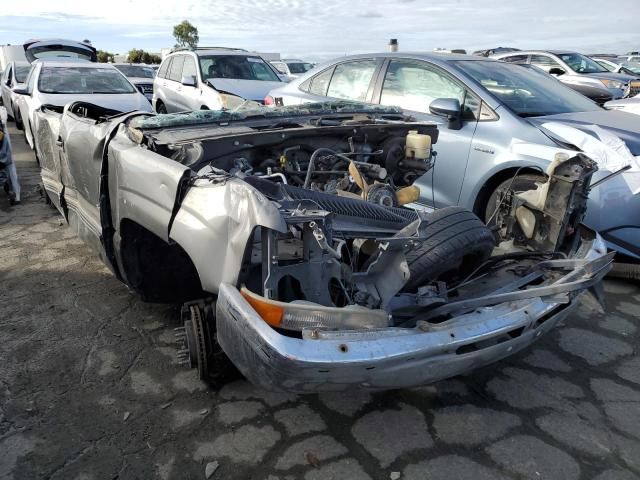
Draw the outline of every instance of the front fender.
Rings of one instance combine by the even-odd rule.
[[[224,282],[236,285],[238,279],[247,244],[251,240],[255,228],[261,226],[282,232],[286,231],[286,225],[276,205],[254,188],[240,179],[229,179],[221,183],[211,183],[207,180],[199,180],[190,189],[182,202],[171,227],[170,238],[181,246],[191,258],[200,277],[203,290],[217,294],[220,284]]]
[[[465,184],[463,187],[460,198],[459,205],[469,209],[473,209],[479,195],[482,190],[491,180],[502,172],[510,169],[527,168],[541,168],[544,172],[557,153],[566,153],[570,156],[575,155],[575,151],[561,148],[553,146],[521,141],[517,139],[513,139],[509,146],[498,154],[494,159],[490,168],[484,170],[481,176],[477,177],[473,177],[473,181],[466,181],[470,179],[465,177]],[[474,161],[470,161],[470,166],[473,162]]]

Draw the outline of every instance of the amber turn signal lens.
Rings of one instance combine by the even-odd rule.
[[[279,327],[282,325],[282,321],[284,314],[284,308],[252,293],[244,287],[240,291],[241,294],[266,323],[274,327]]]

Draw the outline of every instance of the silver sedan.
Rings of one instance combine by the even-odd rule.
[[[595,136],[594,126],[620,138],[635,157],[640,156],[640,117],[619,111],[607,111],[540,70],[528,65],[516,65],[485,58],[461,55],[382,53],[344,57],[320,66],[288,84],[270,92],[264,103],[284,105],[343,99],[399,106],[419,119],[443,122],[436,148],[438,154],[435,168],[418,180],[421,191],[420,203],[433,207],[460,205],[473,210],[486,220],[490,220],[503,191],[508,187],[525,190],[544,179],[543,172],[553,159],[547,153],[550,147],[563,146],[572,150],[578,149],[546,128],[549,123],[565,125]],[[610,248],[631,258],[640,259],[640,196],[638,187],[640,172],[630,169],[592,189],[585,223],[601,233]],[[601,167],[594,180],[612,174]],[[523,144],[535,144],[540,148],[523,148]]]

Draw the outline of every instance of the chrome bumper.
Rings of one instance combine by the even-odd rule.
[[[568,315],[576,306],[581,293],[598,284],[610,268],[611,256],[607,255],[601,237],[596,237],[577,259],[559,261],[558,266],[569,271],[554,283],[519,291],[527,298],[509,299],[496,305],[479,307],[471,312],[436,325],[421,323],[414,329],[390,328],[370,330],[320,332],[312,337],[294,338],[282,335],[265,323],[233,285],[221,284],[216,308],[217,335],[220,345],[240,371],[253,383],[267,389],[306,392],[341,390],[359,388],[375,390],[411,387],[430,383],[461,374],[504,358],[526,347]],[[548,288],[557,285],[558,289]]]

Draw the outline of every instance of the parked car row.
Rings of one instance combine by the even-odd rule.
[[[25,61],[12,61],[3,74],[1,87],[2,101],[10,116],[14,118],[17,127],[23,130],[26,141],[38,156],[35,138],[39,128],[36,112],[44,105],[61,109],[71,101],[84,99],[115,112],[130,111],[151,111],[149,82],[153,77],[153,72],[145,67],[97,63],[96,48],[83,43],[66,40],[57,39],[53,40],[33,40],[23,44]],[[139,76],[130,81],[122,70]],[[143,83],[147,90],[140,85],[139,79],[143,76]]]

